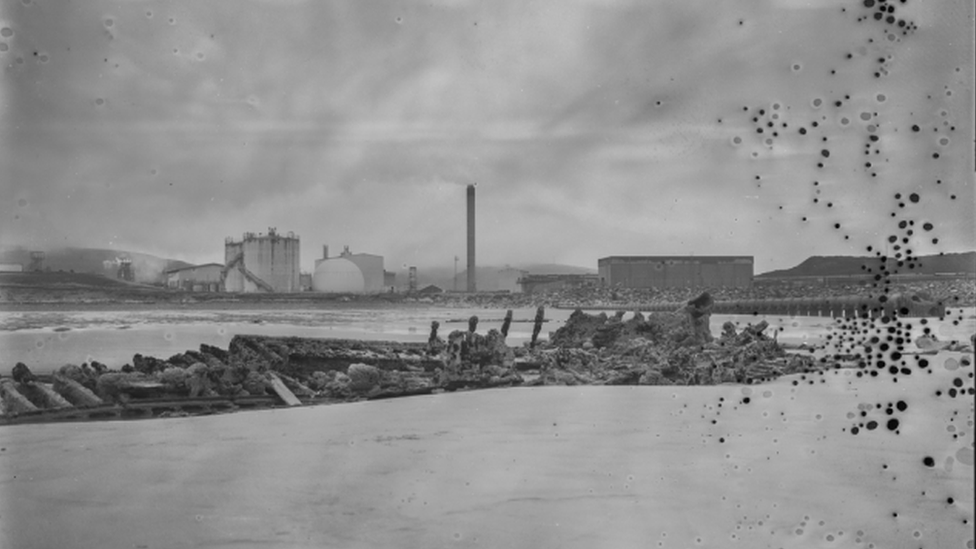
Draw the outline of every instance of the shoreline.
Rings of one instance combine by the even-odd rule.
[[[412,308],[431,307],[456,308],[436,303],[368,300],[333,301],[319,300],[234,301],[215,300],[211,301],[177,302],[130,302],[108,301],[91,302],[79,301],[49,302],[14,302],[0,303],[0,313],[35,312],[100,311],[131,311],[172,310],[176,311],[191,310],[318,310]]]

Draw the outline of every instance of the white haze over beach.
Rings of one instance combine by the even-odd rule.
[[[934,395],[960,376],[971,389],[973,365],[960,367],[959,353],[940,353],[932,374],[858,379],[850,369],[811,376],[791,376],[758,386],[671,387],[552,387],[491,390],[349,404],[176,419],[0,427],[0,544],[4,547],[138,548],[501,547],[634,547],[911,548],[973,549],[973,400]],[[880,428],[851,435],[852,424],[880,420]],[[908,407],[889,416],[882,407],[900,402]],[[899,419],[897,433],[884,427],[891,418]]]

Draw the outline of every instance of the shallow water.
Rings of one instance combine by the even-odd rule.
[[[466,330],[468,317],[479,316],[478,332],[500,328],[506,311],[501,309],[456,308],[415,308],[315,310],[227,310],[0,312],[0,373],[7,374],[16,362],[23,362],[37,372],[50,372],[64,364],[97,360],[115,369],[130,361],[135,353],[164,358],[207,344],[226,348],[234,335],[242,334],[423,342],[428,339],[431,321],[441,322],[439,333],[443,338],[453,330]],[[828,335],[839,330],[838,320],[822,317],[754,316],[749,315],[712,315],[711,330],[717,335],[727,320],[741,327],[765,320],[782,344],[821,346]],[[967,340],[976,329],[976,309],[954,310],[954,318],[962,318],[958,323],[944,322],[931,324],[939,340]],[[510,345],[521,345],[530,340],[535,309],[516,309],[508,340]],[[561,327],[572,311],[552,309],[546,311],[547,321],[541,334],[542,338]],[[922,334],[922,325],[917,321],[913,325],[913,339]]]

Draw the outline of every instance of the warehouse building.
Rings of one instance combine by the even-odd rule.
[[[313,291],[329,293],[363,293],[367,294],[388,291],[387,282],[395,283],[395,276],[390,278],[384,268],[384,261],[383,256],[371,254],[350,252],[349,247],[345,246],[343,252],[337,257],[328,257],[328,247],[323,247],[323,258],[316,261],[316,266],[312,281]]]
[[[587,274],[550,274],[540,275],[527,274],[517,279],[523,293],[530,294],[543,292],[585,288],[599,285],[599,279],[597,275]]]
[[[629,288],[717,288],[721,287],[734,288],[747,288],[752,286],[754,260],[753,256],[610,256],[598,260],[598,269],[601,285]]]
[[[221,281],[224,265],[217,263],[211,263],[174,269],[165,271],[167,288],[198,292],[216,292],[221,290]]]
[[[240,241],[229,238],[225,239],[225,259],[223,280],[225,291],[249,293],[262,292],[300,292],[299,247],[299,238],[290,232],[285,235],[278,234],[275,228],[269,228],[268,234],[245,233]]]

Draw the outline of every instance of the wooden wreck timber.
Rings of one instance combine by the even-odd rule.
[[[443,364],[437,356],[427,353],[431,343],[419,343],[384,341],[366,341],[347,339],[332,339],[239,335],[231,340],[228,353],[228,364],[253,370],[269,369],[292,376],[306,376],[315,372],[344,371],[352,364],[363,363],[382,369],[416,368],[432,372]],[[431,340],[437,337],[435,332]]]
[[[470,389],[541,385],[708,385],[722,383],[753,383],[791,373],[816,371],[830,366],[815,362],[811,357],[787,353],[773,338],[765,334],[765,321],[738,331],[732,323],[725,324],[720,337],[714,337],[708,321],[716,305],[706,293],[673,312],[644,314],[638,312],[624,322],[624,313],[589,315],[578,309],[548,340],[536,339],[520,347],[510,347],[503,332],[493,329],[484,334],[477,333],[478,317],[470,318],[467,331],[455,330],[442,340],[434,322],[427,343],[236,335],[226,350],[206,345],[164,359],[136,355],[121,371],[111,371],[100,364],[65,365],[51,376],[34,376],[25,365],[17,364],[14,379],[0,379],[1,423],[117,418],[121,419],[221,413],[243,409],[344,402],[400,397]],[[538,308],[533,333],[538,336],[546,312]]]

